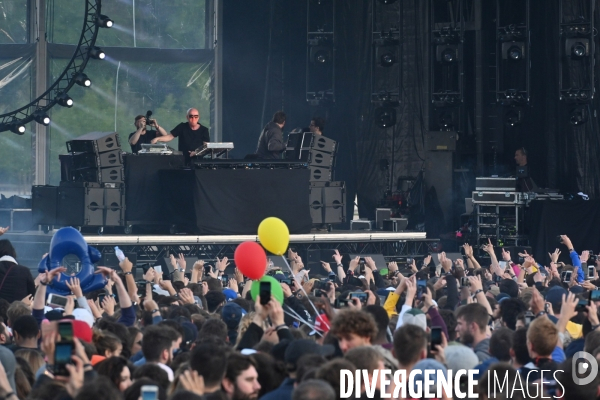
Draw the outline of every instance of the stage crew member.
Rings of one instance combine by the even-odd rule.
[[[165,136],[159,136],[152,140],[152,143],[161,142],[168,142],[177,137],[179,138],[178,150],[182,152],[188,165],[192,157],[196,155],[195,150],[202,147],[206,143],[210,142],[209,129],[203,126],[199,122],[200,114],[197,109],[192,108],[187,111],[187,124],[186,122],[178,124],[170,133]]]
[[[309,128],[310,132],[311,132],[315,135],[323,135],[324,128],[325,124],[325,120],[323,118],[319,117],[314,117],[311,121]]]
[[[272,121],[265,126],[259,138],[256,153],[257,157],[261,159],[281,159],[282,154],[285,149],[285,145],[283,141],[283,132],[282,130],[285,125],[286,119],[286,115],[283,111],[279,111],[274,114]]]
[[[150,144],[152,140],[158,136],[164,136],[168,134],[164,128],[160,127],[155,119],[150,120],[148,124],[144,115],[137,115],[134,124],[136,126],[137,130],[129,135],[129,142],[133,153],[137,153],[142,149],[141,144]],[[151,129],[147,130],[148,126],[157,128],[155,130]]]

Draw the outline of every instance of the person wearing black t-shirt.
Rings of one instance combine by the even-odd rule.
[[[187,111],[187,123],[181,123],[171,130],[171,133],[164,136],[160,136],[153,139],[150,143],[163,142],[167,142],[172,140],[177,137],[179,138],[178,150],[183,152],[186,163],[188,165],[192,157],[196,155],[195,150],[201,147],[206,143],[210,142],[209,129],[203,126],[199,123],[200,115],[197,109],[192,108]]]
[[[142,144],[150,144],[153,139],[160,135],[164,136],[168,134],[163,128],[159,126],[157,120],[151,120],[150,124],[148,124],[144,115],[138,115],[135,119],[134,125],[136,126],[137,130],[129,135],[129,143],[131,147],[133,153],[138,153],[142,148]],[[146,130],[147,126],[154,126],[158,130]]]

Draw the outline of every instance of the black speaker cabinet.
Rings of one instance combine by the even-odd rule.
[[[61,172],[61,179],[64,181],[85,182],[108,183],[122,183],[124,180],[124,168],[120,165],[115,167],[103,168],[93,168],[74,170],[69,171],[69,175],[63,177]]]
[[[66,143],[68,152],[73,153],[79,152],[90,153],[102,153],[114,150],[120,149],[120,142],[118,134],[115,132],[92,132],[67,142]]]
[[[60,187],[58,193],[58,224],[66,226],[102,226],[104,221],[104,188],[66,187]]]
[[[54,186],[32,186],[32,221],[33,225],[56,225],[57,211],[58,187]]]
[[[105,188],[105,194],[104,201],[105,207],[104,226],[123,226],[125,217],[125,199],[124,190],[121,188]]]
[[[324,136],[320,135],[313,135],[312,141],[310,147],[316,150],[328,153],[335,153],[337,148],[336,141]]]
[[[68,226],[124,226],[125,205],[123,189],[119,188],[63,187],[59,187],[58,196],[58,224]]]
[[[122,151],[119,149],[114,150],[103,153],[78,153],[59,155],[59,159],[61,163],[61,171],[66,170],[75,170],[93,168],[105,168],[119,166],[123,164]]]

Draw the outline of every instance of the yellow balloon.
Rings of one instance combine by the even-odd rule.
[[[274,217],[268,217],[261,222],[258,228],[258,235],[261,245],[270,252],[276,255],[283,255],[287,249],[289,242],[289,230],[286,224],[281,219]]]

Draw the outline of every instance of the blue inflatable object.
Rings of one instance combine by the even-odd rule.
[[[104,287],[107,282],[106,278],[100,274],[94,274],[94,263],[101,259],[101,253],[96,249],[88,245],[79,231],[71,227],[66,227],[58,230],[51,240],[49,252],[39,263],[38,270],[40,273],[60,267],[64,257],[71,254],[77,256],[81,263],[81,269],[79,273],[74,276],[79,279],[83,293],[98,290]],[[53,293],[65,296],[70,294],[71,290],[67,287],[66,281],[72,277],[61,272],[60,280],[55,280],[47,287],[47,293]]]

